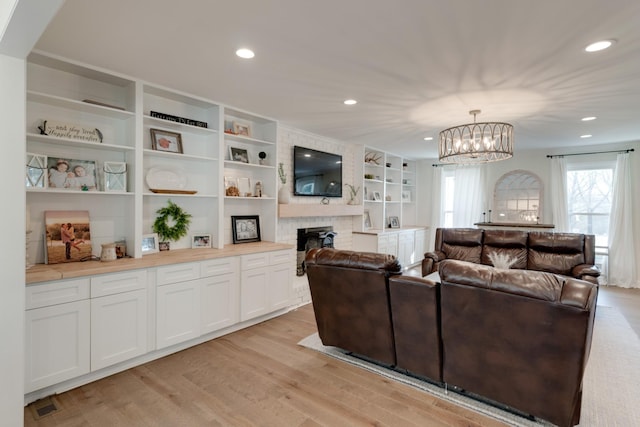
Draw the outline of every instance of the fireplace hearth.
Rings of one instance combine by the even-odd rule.
[[[325,226],[323,227],[303,228],[297,229],[297,259],[296,272],[297,276],[303,276],[306,271],[304,261],[306,254],[310,249],[327,247],[334,248],[334,240],[337,233],[333,231],[332,226]]]

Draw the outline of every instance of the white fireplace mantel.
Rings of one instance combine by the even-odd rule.
[[[278,218],[312,217],[343,216],[354,216],[363,215],[364,211],[363,205],[331,204],[278,204]]]

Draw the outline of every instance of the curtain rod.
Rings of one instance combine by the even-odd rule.
[[[625,153],[634,152],[633,148],[629,149],[619,150],[603,151],[597,152],[575,153],[570,154],[554,155],[548,155],[545,157],[549,158],[552,158],[573,156],[584,155],[596,154],[615,153]]]

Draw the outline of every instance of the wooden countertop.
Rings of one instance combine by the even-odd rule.
[[[26,284],[70,278],[75,278],[99,274],[112,273],[129,270],[147,268],[173,264],[198,261],[271,251],[293,249],[294,245],[270,242],[253,242],[226,246],[221,249],[177,249],[145,255],[141,258],[124,258],[109,262],[94,261],[76,262],[56,264],[38,264],[26,270],[25,279]]]

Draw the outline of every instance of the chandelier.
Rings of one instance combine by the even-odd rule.
[[[476,123],[476,115],[482,112],[479,110],[472,110],[468,113],[474,116],[474,122],[446,129],[439,133],[439,161],[445,163],[459,163],[463,164],[489,162],[504,160],[513,157],[513,126],[507,123],[495,122]]]

